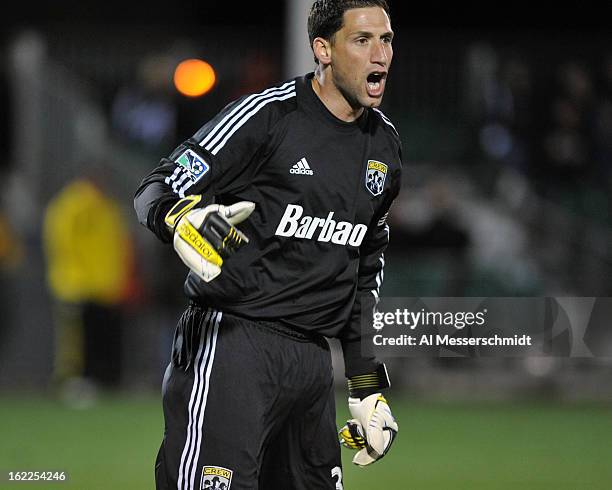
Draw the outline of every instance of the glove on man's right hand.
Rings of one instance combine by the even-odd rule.
[[[226,258],[248,242],[248,238],[234,226],[248,218],[255,208],[255,203],[247,201],[241,201],[229,206],[213,204],[200,208],[194,209],[201,202],[201,195],[192,195],[179,200],[166,215],[165,222],[173,236],[174,249],[185,264],[205,282],[210,282],[221,273],[224,258]]]

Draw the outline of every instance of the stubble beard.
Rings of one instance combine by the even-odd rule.
[[[370,104],[365,105],[359,100],[358,89],[353,90],[350,83],[346,83],[346,78],[341,74],[334,78],[334,83],[337,89],[353,110],[356,111],[363,108],[370,107]]]

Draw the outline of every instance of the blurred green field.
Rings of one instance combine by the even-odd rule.
[[[344,488],[348,490],[395,489],[434,490],[518,490],[608,490],[612,488],[612,407],[582,404],[564,405],[544,403],[426,403],[391,397],[390,402],[400,425],[400,433],[392,451],[384,460],[367,469],[357,468],[350,464],[351,451],[343,449],[344,467]],[[93,407],[85,410],[70,409],[50,398],[0,397],[1,438],[0,443],[0,487],[9,489],[38,488],[142,490],[154,488],[153,463],[162,433],[161,402],[154,396],[132,397],[105,397]],[[70,479],[62,483],[8,483],[6,474],[11,470],[64,470]],[[338,423],[349,415],[341,398],[338,405]]]

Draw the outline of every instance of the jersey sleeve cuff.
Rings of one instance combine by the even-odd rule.
[[[147,226],[163,243],[172,243],[172,235],[168,229],[165,220],[167,214],[179,199],[178,196],[165,196],[160,198],[158,202],[150,208],[147,219]]]
[[[386,367],[383,363],[378,366],[376,370],[368,373],[356,375],[348,378],[348,389],[350,397],[363,399],[365,397],[389,387],[390,383]]]

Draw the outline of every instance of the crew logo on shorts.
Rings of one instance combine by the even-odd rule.
[[[383,191],[388,168],[387,164],[374,160],[368,160],[365,183],[366,188],[375,196],[380,195]]]
[[[222,467],[214,466],[204,466],[202,471],[201,486],[201,490],[229,490],[230,488],[233,471]]]

